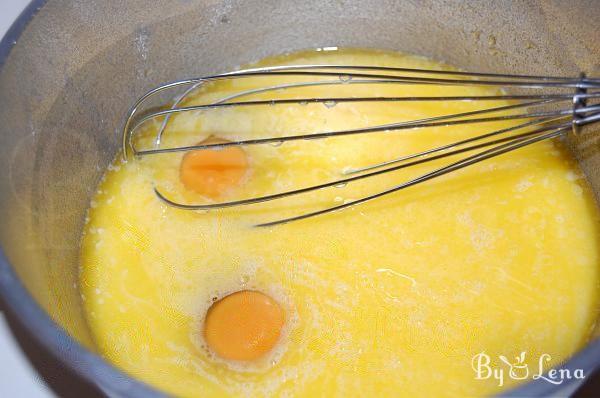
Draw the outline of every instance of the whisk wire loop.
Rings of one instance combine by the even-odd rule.
[[[564,136],[570,131],[579,134],[583,126],[600,122],[600,79],[592,79],[583,74],[576,78],[549,76],[522,75],[367,66],[327,65],[291,65],[250,69],[168,83],[151,90],[139,99],[130,110],[123,129],[122,150],[125,161],[131,155],[139,157],[164,153],[183,152],[237,146],[258,145],[312,139],[320,139],[360,134],[475,124],[512,120],[522,121],[511,127],[485,132],[468,138],[375,164],[346,170],[339,179],[311,186],[263,196],[221,203],[187,204],[173,201],[155,187],[157,197],[170,206],[187,210],[205,210],[248,205],[275,200],[353,182],[417,165],[483,149],[479,152],[454,161],[386,190],[345,203],[296,216],[257,225],[265,227],[301,220],[348,208],[404,189],[477,163],[538,142]],[[507,105],[489,107],[473,111],[441,115],[387,124],[321,132],[299,132],[279,137],[263,137],[229,142],[172,147],[162,147],[163,136],[173,115],[188,112],[204,112],[222,108],[252,107],[317,103],[382,103],[452,101],[490,102],[499,100],[516,101]],[[342,97],[243,99],[258,94],[264,94],[315,86],[335,86],[340,84],[363,85],[390,85],[488,86],[511,90],[525,90],[525,92],[494,95],[447,96]],[[243,90],[207,104],[187,106],[180,106],[188,97],[205,84],[213,81],[254,78],[283,79],[283,83]],[[136,134],[145,123],[161,118],[162,122],[155,137],[153,148],[138,149],[134,143]],[[143,114],[141,110],[145,104],[171,90],[184,87],[184,92],[173,100],[172,106]],[[309,80],[287,81],[291,78]],[[500,115],[496,113],[510,111]]]

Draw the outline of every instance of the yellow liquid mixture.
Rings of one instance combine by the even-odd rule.
[[[185,397],[258,396],[468,396],[492,394],[517,383],[507,377],[502,388],[495,379],[476,380],[471,358],[484,351],[500,369],[499,355],[514,358],[525,350],[525,364],[536,370],[540,354],[547,353],[557,365],[586,343],[595,321],[598,304],[598,212],[590,192],[575,162],[558,142],[541,142],[397,193],[337,213],[270,228],[252,228],[254,224],[339,204],[395,185],[442,164],[423,165],[340,187],[264,204],[204,213],[176,209],[163,204],[152,191],[155,183],[169,198],[187,203],[205,203],[207,199],[186,190],[178,179],[182,152],[112,163],[91,205],[82,247],[81,287],[88,320],[99,350],[107,359],[130,374],[169,393]],[[267,194],[333,180],[347,167],[364,166],[510,125],[514,121],[397,131],[327,139],[244,147],[250,165],[242,183],[218,200],[230,200]],[[198,143],[210,136],[231,140],[325,131],[396,122],[508,104],[507,102],[444,102],[304,104],[219,109],[174,116],[164,136],[164,146]],[[202,336],[203,320],[212,302],[238,290],[260,290],[279,302],[285,313],[285,328],[275,349],[260,360],[238,363],[221,360],[207,349]],[[331,63],[441,69],[451,68],[423,58],[373,50],[305,51],[261,61],[258,65]],[[276,92],[277,97],[481,95],[499,94],[492,88],[343,84]],[[209,103],[242,90],[281,83],[283,79],[255,78],[207,83],[184,104]],[[145,127],[135,145],[148,148],[161,120]],[[239,100],[273,98],[273,93],[258,93]]]

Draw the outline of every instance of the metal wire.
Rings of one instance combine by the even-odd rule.
[[[344,171],[342,178],[316,185],[269,195],[227,202],[204,204],[186,204],[173,201],[155,188],[156,195],[168,205],[185,210],[205,210],[248,205],[280,199],[330,187],[344,185],[355,181],[468,152],[482,150],[388,189],[353,201],[304,214],[257,225],[265,227],[296,221],[344,209],[393,193],[474,164],[535,143],[565,135],[570,131],[579,132],[581,127],[600,121],[600,79],[591,79],[583,75],[577,78],[544,76],[462,72],[367,66],[323,65],[297,65],[250,69],[169,83],[153,89],[139,99],[130,110],[123,130],[122,149],[125,161],[131,155],[140,156],[235,146],[274,144],[299,140],[316,139],[380,132],[473,124],[510,120],[524,120],[519,125],[484,133],[470,138],[367,166]],[[294,133],[281,137],[268,137],[213,144],[204,144],[167,148],[161,147],[162,138],[172,114],[235,107],[249,107],[317,103],[329,104],[370,102],[490,101],[510,100],[517,103],[478,110],[360,128],[312,133]],[[341,84],[375,85],[381,84],[467,86],[489,86],[513,89],[534,90],[533,93],[471,96],[338,97],[279,99],[239,101],[242,98],[255,94],[315,86],[332,86]],[[292,82],[250,89],[228,96],[210,104],[183,107],[179,106],[189,95],[206,83],[212,81],[262,77],[288,77],[317,78],[324,80]],[[135,134],[147,121],[163,118],[152,148],[138,150],[133,143]],[[166,91],[181,87],[188,88],[174,100],[171,108],[140,115],[143,105]],[[517,113],[493,115],[508,110],[521,110]]]

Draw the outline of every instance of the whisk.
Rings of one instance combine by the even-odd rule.
[[[520,120],[519,124],[503,129],[482,132],[472,137],[368,166],[344,171],[338,179],[311,186],[275,193],[269,195],[219,203],[189,204],[174,202],[154,187],[156,195],[169,206],[189,210],[207,210],[248,205],[281,199],[335,186],[343,186],[349,183],[459,154],[463,157],[388,189],[344,203],[314,211],[256,225],[263,227],[282,224],[327,214],[379,198],[483,161],[538,142],[564,136],[570,133],[579,134],[583,127],[600,121],[600,79],[587,78],[584,73],[577,77],[563,77],[462,72],[389,67],[334,65],[292,65],[249,69],[168,83],[151,90],[139,99],[130,110],[123,130],[122,149],[125,161],[132,154],[139,157],[164,153],[223,148],[227,147],[268,144],[278,145],[284,142],[423,128],[483,123],[506,120]],[[228,142],[175,147],[161,147],[163,134],[171,116],[179,113],[233,107],[250,107],[292,104],[322,103],[326,105],[356,102],[495,101],[493,100],[512,100],[510,105],[498,106],[468,112],[449,114],[388,124],[350,129],[259,138]],[[463,86],[492,86],[504,89],[501,95],[358,97],[300,98],[289,99],[243,100],[244,97],[259,93],[273,93],[300,87],[319,86],[332,86],[340,84],[354,84],[358,85],[381,84]],[[280,84],[241,91],[209,104],[182,107],[181,103],[193,92],[206,83],[219,80],[256,78],[261,76],[282,78],[291,80]],[[140,150],[135,147],[133,137],[144,123],[157,118],[164,119],[154,140],[154,147]],[[150,112],[142,112],[142,106],[151,100],[160,97],[166,90],[185,89],[170,105]],[[508,110],[517,110],[509,114],[496,114]],[[312,81],[292,81],[299,77]],[[511,90],[520,92],[512,94]]]

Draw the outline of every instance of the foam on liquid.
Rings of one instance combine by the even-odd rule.
[[[471,364],[473,356],[485,350],[500,368],[499,354],[511,359],[525,350],[527,364],[536,369],[540,354],[550,354],[554,363],[560,363],[585,344],[595,321],[598,304],[598,211],[579,169],[566,151],[556,142],[542,142],[374,201],[330,215],[267,229],[255,229],[250,225],[341,203],[391,187],[432,168],[420,166],[360,182],[271,203],[221,211],[191,212],[167,207],[152,192],[155,183],[171,198],[189,203],[206,200],[183,189],[177,175],[181,153],[114,162],[108,169],[91,206],[83,240],[81,262],[81,287],[89,324],[102,355],[126,372],[171,394],[188,397],[255,396],[465,396],[493,394],[501,390],[495,380],[476,380]],[[508,121],[471,125],[388,132],[329,139],[246,147],[251,170],[244,185],[225,199],[235,199],[277,192],[339,178],[343,170],[364,166],[510,125]],[[353,128],[504,105],[503,101],[488,102],[307,104],[220,109],[176,115],[164,135],[164,146],[198,143],[212,134],[228,140]],[[274,354],[254,364],[229,363],[214,357],[202,342],[202,320],[212,301],[243,288],[261,290],[280,302],[287,312],[287,328]],[[267,59],[257,65],[330,63],[449,69],[444,65],[415,56],[368,50],[307,51]],[[492,95],[499,92],[491,88],[387,85],[358,86],[350,82],[336,86],[321,86],[278,92],[282,98],[331,96]],[[259,78],[206,84],[185,105],[207,103],[244,89],[277,84],[281,80]],[[144,131],[137,145],[149,147],[159,121]],[[256,94],[239,100],[266,99],[269,94]],[[508,379],[503,389],[516,382]]]

